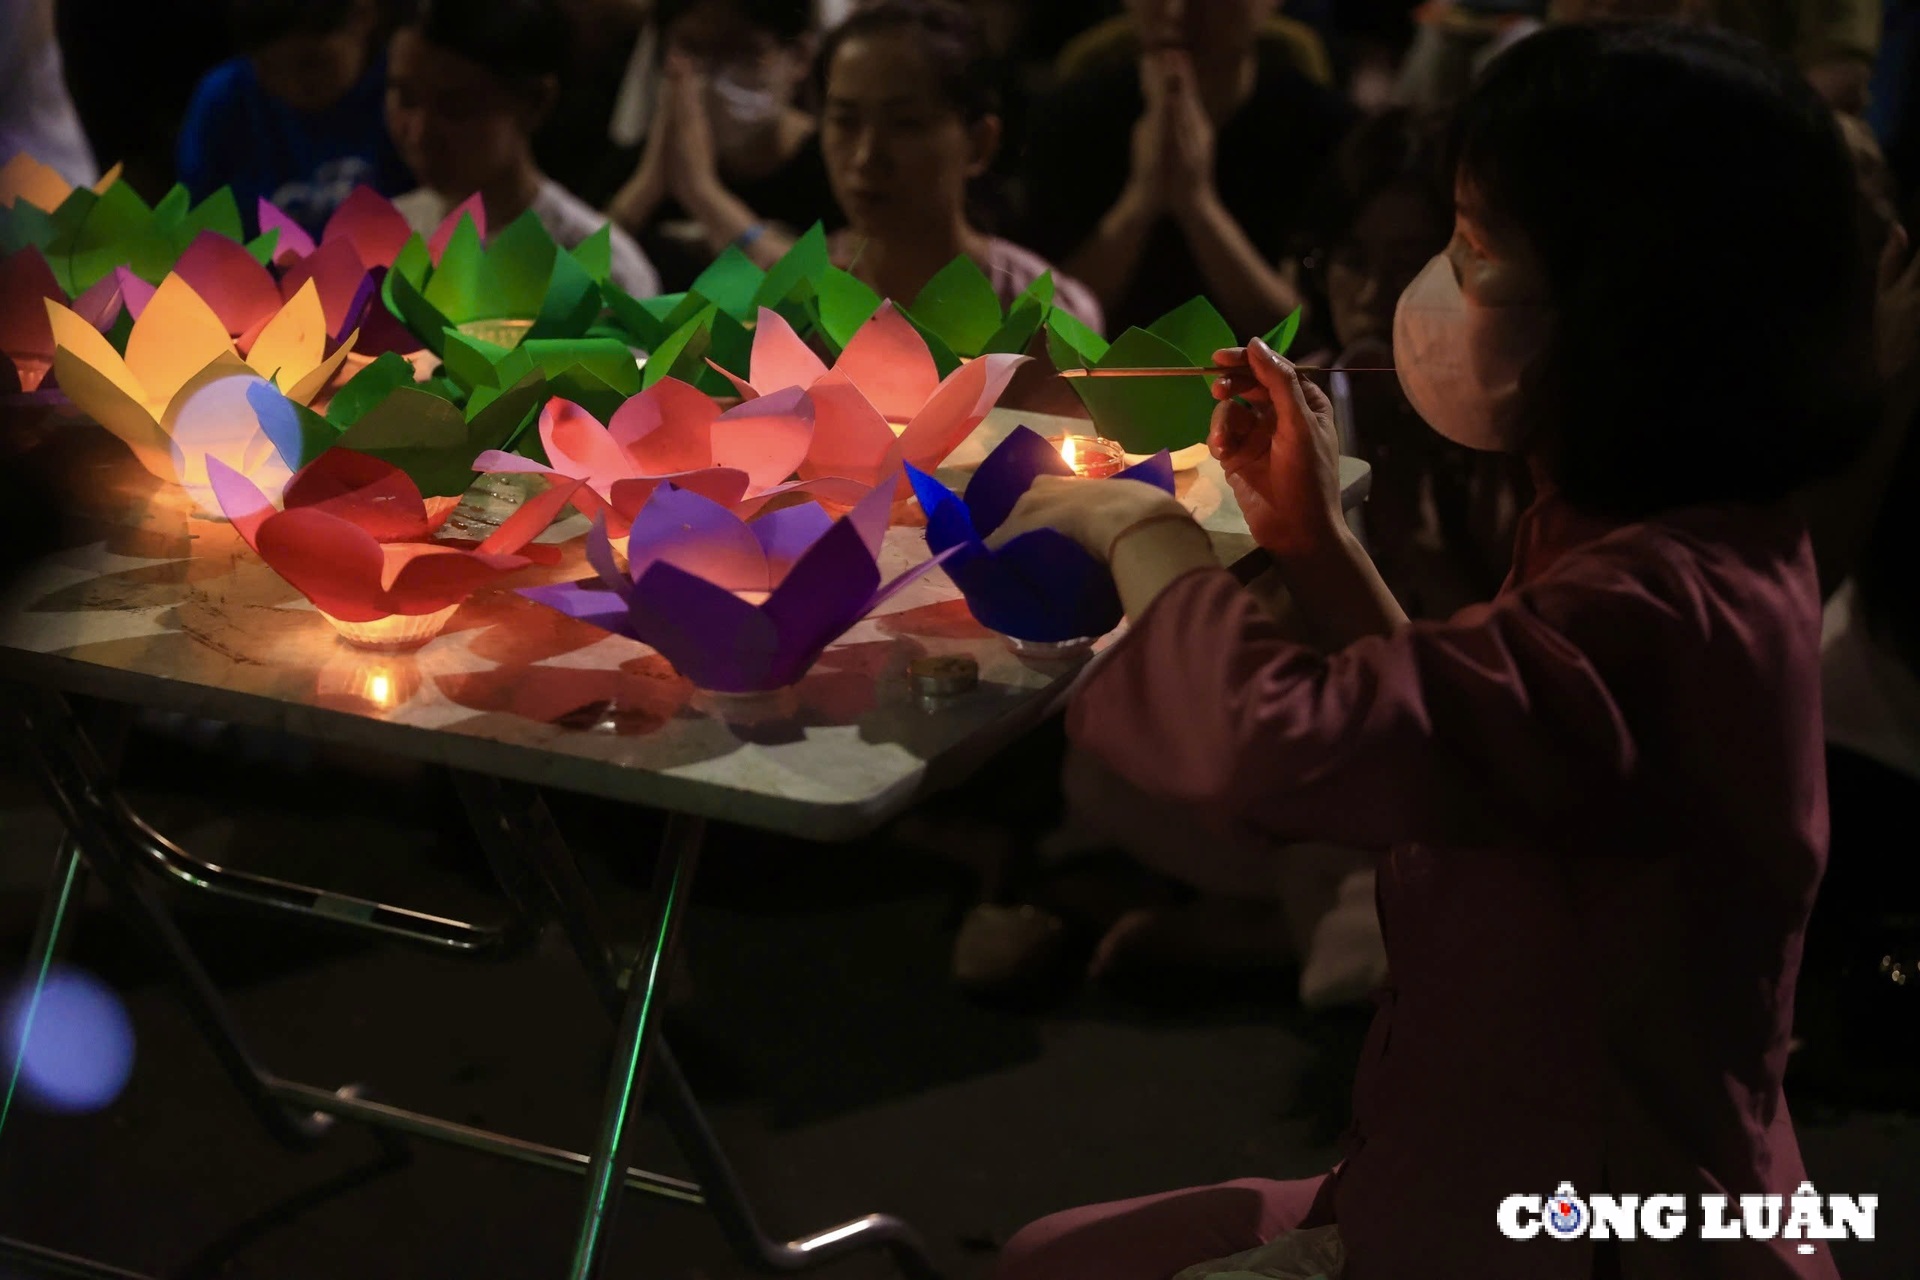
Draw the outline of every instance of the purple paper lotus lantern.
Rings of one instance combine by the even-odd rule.
[[[1028,532],[991,551],[984,544],[1039,475],[1074,475],[1058,449],[1024,425],[1015,429],[980,465],[966,487],[964,501],[929,474],[908,465],[907,474],[927,518],[927,541],[980,623],[1022,645],[1066,645],[1098,638],[1119,624],[1124,612],[1107,567],[1071,539],[1049,528]],[[1174,476],[1170,455],[1164,451],[1112,477],[1149,483],[1173,494]]]
[[[878,561],[890,514],[893,486],[881,485],[838,521],[812,503],[781,508],[748,523],[704,495],[663,484],[634,518],[629,536],[627,572],[617,566],[603,516],[588,535],[587,555],[598,576],[581,582],[521,589],[521,594],[569,615],[651,646],[699,689],[726,694],[770,692],[797,682],[831,642],[887,599],[925,573],[937,560],[925,562],[885,583]]]

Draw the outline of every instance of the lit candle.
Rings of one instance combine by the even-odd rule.
[[[1125,468],[1125,452],[1119,444],[1102,438],[1079,435],[1068,435],[1050,440],[1076,475],[1092,478],[1105,478],[1116,474]]]

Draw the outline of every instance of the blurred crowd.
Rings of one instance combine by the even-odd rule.
[[[1870,841],[1868,815],[1909,805],[1920,777],[1910,592],[1895,588],[1898,498],[1875,524],[1883,493],[1913,488],[1910,389],[1920,330],[1903,261],[1920,181],[1920,99],[1909,90],[1920,38],[1917,0],[1294,0],[733,0],[185,0],[142,6],[101,0],[0,0],[0,157],[27,150],[79,183],[111,164],[149,201],[181,181],[197,196],[230,185],[248,219],[264,197],[314,232],[358,184],[378,188],[424,231],[476,192],[496,229],[531,210],[563,245],[613,223],[614,278],[638,297],[683,289],[729,248],[769,265],[815,222],[825,226],[836,262],[888,297],[909,301],[954,257],[974,258],[1007,301],[1050,270],[1059,307],[1109,338],[1204,294],[1240,334],[1259,334],[1298,309],[1300,362],[1320,369],[1347,451],[1373,464],[1373,490],[1355,529],[1410,617],[1444,618],[1500,589],[1532,481],[1513,455],[1467,449],[1428,429],[1394,378],[1361,374],[1392,367],[1395,302],[1456,232],[1446,117],[1490,60],[1538,30],[1562,24],[1670,19],[1730,28],[1792,64],[1834,110],[1854,155],[1869,243],[1900,247],[1882,287],[1880,367],[1893,397],[1868,480],[1818,496],[1837,534],[1815,537],[1830,593],[1832,736],[1837,754],[1835,878],[1845,896],[1848,839]],[[1341,1000],[1379,979],[1377,928],[1365,926],[1352,974],[1329,988]],[[1022,404],[1044,408],[1065,384],[1035,378]],[[1370,920],[1370,897],[1347,895]]]

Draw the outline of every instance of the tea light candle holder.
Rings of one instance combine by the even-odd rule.
[[[1077,476],[1099,479],[1114,476],[1127,467],[1126,453],[1119,443],[1095,436],[1077,435],[1049,437],[1049,442],[1055,448]]]

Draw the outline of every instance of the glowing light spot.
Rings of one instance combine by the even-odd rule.
[[[6,1003],[4,1020],[7,1074],[19,1063],[18,1088],[22,1099],[48,1110],[68,1112],[96,1111],[112,1102],[123,1091],[132,1071],[135,1047],[132,1023],[119,997],[99,979],[74,969],[53,969],[36,991],[32,983],[22,983]]]

